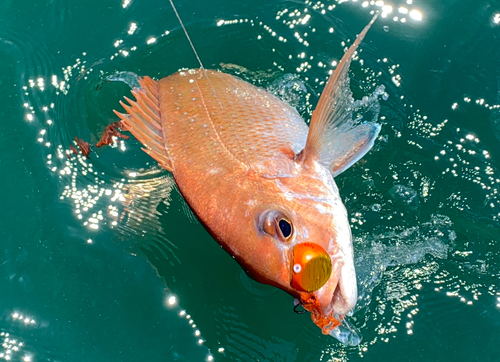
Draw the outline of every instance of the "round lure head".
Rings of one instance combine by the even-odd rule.
[[[311,242],[299,243],[293,247],[293,256],[291,278],[291,287],[298,291],[309,292],[313,292],[321,288],[328,280],[332,271],[332,262],[330,257],[324,248],[317,244]]]

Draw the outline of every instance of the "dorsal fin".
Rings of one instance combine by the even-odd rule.
[[[141,77],[139,80],[140,88],[135,88],[131,91],[136,100],[135,102],[125,97],[125,100],[130,104],[128,105],[121,101],[120,103],[126,111],[126,114],[114,111],[120,118],[126,127],[145,147],[143,150],[156,160],[162,167],[172,172],[173,166],[168,154],[168,152],[161,122],[158,83],[149,77]]]
[[[349,84],[348,71],[353,56],[357,48],[376,19],[378,15],[377,13],[359,35],[342,58],[334,72],[329,78],[320,98],[311,120],[307,140],[304,150],[299,154],[298,161],[306,163],[310,160],[317,160],[330,169],[334,176],[338,175],[366,154],[372,146],[380,130],[380,125],[373,123],[365,123],[359,124],[359,119],[353,121],[353,99]]]

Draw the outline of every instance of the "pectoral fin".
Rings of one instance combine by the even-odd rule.
[[[381,128],[379,124],[373,123],[366,123],[357,126],[346,133],[339,134],[339,137],[334,138],[336,142],[335,145],[328,154],[328,158],[332,160],[329,166],[331,172],[334,178],[335,177],[340,174],[351,166],[364,156],[372,147],[377,136]]]
[[[366,154],[371,148],[380,130],[380,125],[373,122],[360,123],[362,118],[357,116],[360,107],[353,99],[349,84],[348,70],[354,53],[378,15],[375,15],[368,25],[362,31],[344,55],[335,71],[330,77],[325,87],[312,117],[305,147],[298,160],[306,163],[310,160],[317,160],[329,169],[336,176],[348,168]]]

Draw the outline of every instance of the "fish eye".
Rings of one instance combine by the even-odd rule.
[[[291,236],[292,232],[292,226],[289,221],[283,218],[279,220],[278,225],[281,232],[281,233],[285,239],[287,239]]]
[[[261,214],[259,218],[259,222],[261,230],[272,237],[280,239],[281,241],[288,242],[293,235],[293,226],[288,216],[283,212],[279,210],[267,210]]]

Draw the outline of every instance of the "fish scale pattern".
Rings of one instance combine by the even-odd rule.
[[[272,162],[281,157],[288,157],[299,152],[304,147],[307,136],[308,127],[296,110],[270,93],[231,75],[209,70],[194,70],[175,74],[169,77],[170,97],[161,101],[169,104],[169,115],[162,114],[162,120],[170,130],[185,129],[183,125],[194,123],[190,129],[195,133],[191,137],[204,136],[195,143],[200,147],[204,144],[210,143],[211,147],[207,145],[207,152],[211,152],[218,147],[222,148],[240,162],[250,167],[266,169],[266,163]],[[202,124],[198,129],[195,123]]]

